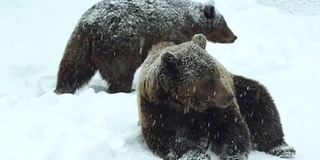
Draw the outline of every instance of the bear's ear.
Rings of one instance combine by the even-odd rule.
[[[170,67],[174,68],[177,64],[178,59],[171,53],[170,52],[166,52],[162,54],[161,57],[161,58],[163,62],[166,66],[172,68]]]
[[[212,5],[205,5],[204,10],[204,14],[207,19],[213,19],[215,16],[215,7]]]
[[[194,35],[192,39],[193,43],[197,44],[198,45],[202,48],[205,49],[206,48],[206,44],[207,42],[206,37],[202,34],[197,34],[195,35]]]

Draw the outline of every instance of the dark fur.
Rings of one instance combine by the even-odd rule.
[[[176,157],[180,157],[189,150],[199,150],[204,153],[208,147],[207,145],[202,146],[198,143],[204,138],[209,140],[213,145],[214,151],[224,159],[228,156],[244,155],[246,157],[249,151],[249,135],[247,127],[238,113],[235,106],[230,106],[226,109],[215,108],[209,109],[203,113],[192,111],[186,114],[167,107],[166,106],[171,104],[168,101],[169,97],[162,97],[163,103],[157,105],[150,103],[146,99],[141,99],[140,105],[142,114],[147,116],[143,120],[142,133],[149,148],[156,154],[163,158],[169,158],[168,155],[170,152],[174,151]]]
[[[138,85],[138,101],[142,134],[148,147],[157,155],[165,159],[177,159],[182,156],[191,159],[202,157],[207,160],[210,158],[206,151],[210,145],[212,150],[219,156],[221,160],[246,160],[250,149],[254,149],[285,158],[291,157],[296,151],[285,143],[279,115],[275,105],[270,95],[264,86],[253,80],[241,76],[233,75],[225,70],[222,65],[206,53],[205,49],[205,44],[201,35],[196,35],[192,42],[188,42],[177,46],[170,43],[161,43],[155,46],[142,66],[141,70],[141,74]],[[224,94],[234,94],[235,98],[226,108],[219,108],[216,102],[221,100],[228,101],[229,96],[217,96],[221,92]],[[197,97],[199,104],[195,103],[190,103],[193,96]],[[189,71],[195,71],[196,79],[192,79],[194,75],[186,74]],[[225,77],[227,83],[219,83],[221,76]],[[210,98],[216,103],[211,103],[207,97],[212,95],[216,95]],[[186,76],[190,76],[191,82],[185,82]],[[205,103],[206,109],[200,103]],[[193,66],[193,62],[198,65]],[[198,75],[198,71],[203,72]],[[227,91],[223,90],[225,87]]]
[[[192,36],[197,33],[202,33],[206,35],[209,41],[221,43],[233,43],[237,37],[232,32],[228,27],[222,15],[216,15],[216,11],[213,5],[206,5],[186,0],[156,0],[152,1],[144,0],[122,0],[110,2],[109,0],[104,0],[96,4],[84,13],[74,30],[67,45],[62,59],[60,63],[56,87],[55,91],[57,94],[68,93],[73,93],[79,88],[88,83],[97,70],[98,70],[104,80],[108,82],[109,86],[108,90],[110,93],[125,92],[131,92],[132,82],[135,71],[142,63],[153,45],[161,41],[171,41],[177,44],[191,40]],[[199,14],[196,16],[192,15],[195,13]]]
[[[154,47],[142,67],[139,82],[138,96],[142,134],[146,143],[153,152],[162,158],[167,159],[176,159],[183,156],[193,156],[189,159],[197,158],[201,155],[206,159],[210,159],[209,155],[205,152],[211,143],[213,149],[219,156],[223,160],[234,158],[243,159],[247,157],[250,147],[250,138],[248,126],[243,120],[237,104],[232,97],[232,85],[221,83],[219,79],[224,72],[224,68],[215,67],[215,60],[205,52],[205,39],[203,35],[198,35],[194,37],[192,42],[188,42],[177,46],[169,43],[162,43]],[[224,76],[228,80],[232,79],[227,72]],[[228,108],[219,108],[219,106],[223,107],[229,103]],[[222,102],[228,101],[228,103]]]
[[[255,149],[277,156],[281,156],[282,152],[292,152],[292,156],[296,151],[292,148],[288,148],[287,150],[275,150],[276,147],[281,146],[288,146],[284,139],[284,134],[283,132],[279,114],[275,104],[270,94],[265,87],[258,82],[254,80],[246,78],[242,76],[234,75],[233,77],[236,94],[237,101],[239,105],[242,116],[249,128],[251,137],[252,147]]]

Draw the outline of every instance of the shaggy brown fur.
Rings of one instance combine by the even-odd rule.
[[[250,149],[256,149],[274,155],[286,158],[290,157],[296,153],[294,149],[286,144],[283,138],[284,135],[281,126],[279,115],[275,105],[267,90],[262,85],[255,81],[229,73],[217,60],[212,57],[204,50],[206,45],[204,35],[196,35],[191,42],[187,42],[179,45],[174,45],[171,43],[161,43],[155,46],[141,67],[141,72],[138,85],[138,100],[140,121],[142,130],[142,134],[147,145],[155,154],[165,159],[177,159],[181,157],[192,159],[200,159],[207,160],[211,157],[205,152],[211,144],[212,150],[219,156],[221,160],[246,160]]]
[[[231,76],[219,63],[204,51],[206,41],[204,35],[196,35],[192,41],[184,43],[180,45],[171,45],[164,47],[156,46],[151,52],[142,66],[141,71],[141,75],[139,80],[138,95],[142,134],[149,148],[156,154],[165,159],[175,159],[189,154],[195,158],[201,156],[205,159],[210,158],[206,151],[208,144],[200,142],[207,141],[213,144],[214,151],[223,159],[235,158],[244,159],[248,154],[250,143],[249,129],[241,116],[238,105],[233,95],[233,84]],[[159,45],[168,44],[169,43],[163,43]]]
[[[60,63],[56,88],[55,91],[57,94],[68,93],[73,93],[79,88],[87,83],[95,73],[98,70],[104,80],[108,82],[109,86],[108,90],[110,93],[123,92],[131,92],[132,82],[135,71],[141,64],[144,60],[152,46],[162,41],[170,41],[179,44],[190,40],[194,34],[199,33],[206,35],[209,41],[221,43],[233,43],[237,37],[232,32],[228,27],[223,17],[215,8],[213,4],[203,4],[187,0],[155,0],[151,1],[145,0],[122,0],[114,1],[104,0],[96,4],[87,11],[81,18],[74,30],[67,45],[62,59]]]
[[[252,147],[254,149],[265,152],[269,154],[278,156],[283,158],[287,158],[291,157],[295,154],[295,150],[291,147],[289,147],[285,141],[279,114],[275,104],[270,94],[265,87],[258,82],[247,78],[242,76],[234,75],[233,77],[236,94],[237,101],[239,105],[242,116],[249,128],[251,137]]]

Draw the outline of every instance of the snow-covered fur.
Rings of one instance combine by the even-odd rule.
[[[175,159],[192,156],[191,160],[200,157],[206,160],[211,158],[206,152],[210,142],[214,144],[214,148],[218,148],[222,151],[217,151],[221,159],[228,159],[232,158],[245,159],[249,151],[250,141],[249,131],[246,124],[241,117],[238,105],[234,98],[232,77],[220,63],[205,51],[205,46],[206,38],[202,35],[195,35],[192,41],[176,45],[164,43],[155,46],[142,65],[140,77],[138,83],[138,101],[142,134],[148,147],[157,155],[165,159]],[[209,143],[198,143],[206,139]]]
[[[295,154],[295,150],[287,145],[283,138],[283,133],[278,112],[272,99],[265,87],[257,82],[241,76],[234,75],[229,72],[214,58],[205,51],[206,43],[205,35],[198,34],[193,37],[192,41],[176,45],[172,43],[163,42],[155,45],[141,67],[141,72],[138,83],[138,94],[139,118],[142,131],[142,135],[148,147],[157,155],[165,159],[196,159],[209,160],[210,156],[206,152],[209,146],[219,156],[220,160],[246,160],[250,149],[256,149],[274,155],[287,158]]]
[[[66,47],[64,55],[60,63],[57,84],[55,92],[59,94],[64,93],[73,93],[79,88],[88,82],[98,69],[103,79],[109,83],[108,91],[111,93],[122,92],[131,92],[132,80],[136,70],[144,60],[152,46],[162,41],[169,41],[178,44],[191,40],[194,34],[201,33],[205,35],[209,41],[221,43],[233,43],[237,37],[232,32],[228,27],[223,17],[215,8],[213,3],[208,3],[204,4],[188,0],[105,0],[97,3],[85,12],[81,18],[72,34]]]

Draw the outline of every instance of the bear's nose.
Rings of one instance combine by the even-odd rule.
[[[234,98],[235,97],[231,94],[227,96],[227,103],[230,103]]]
[[[237,36],[234,36],[234,42],[237,38]]]

